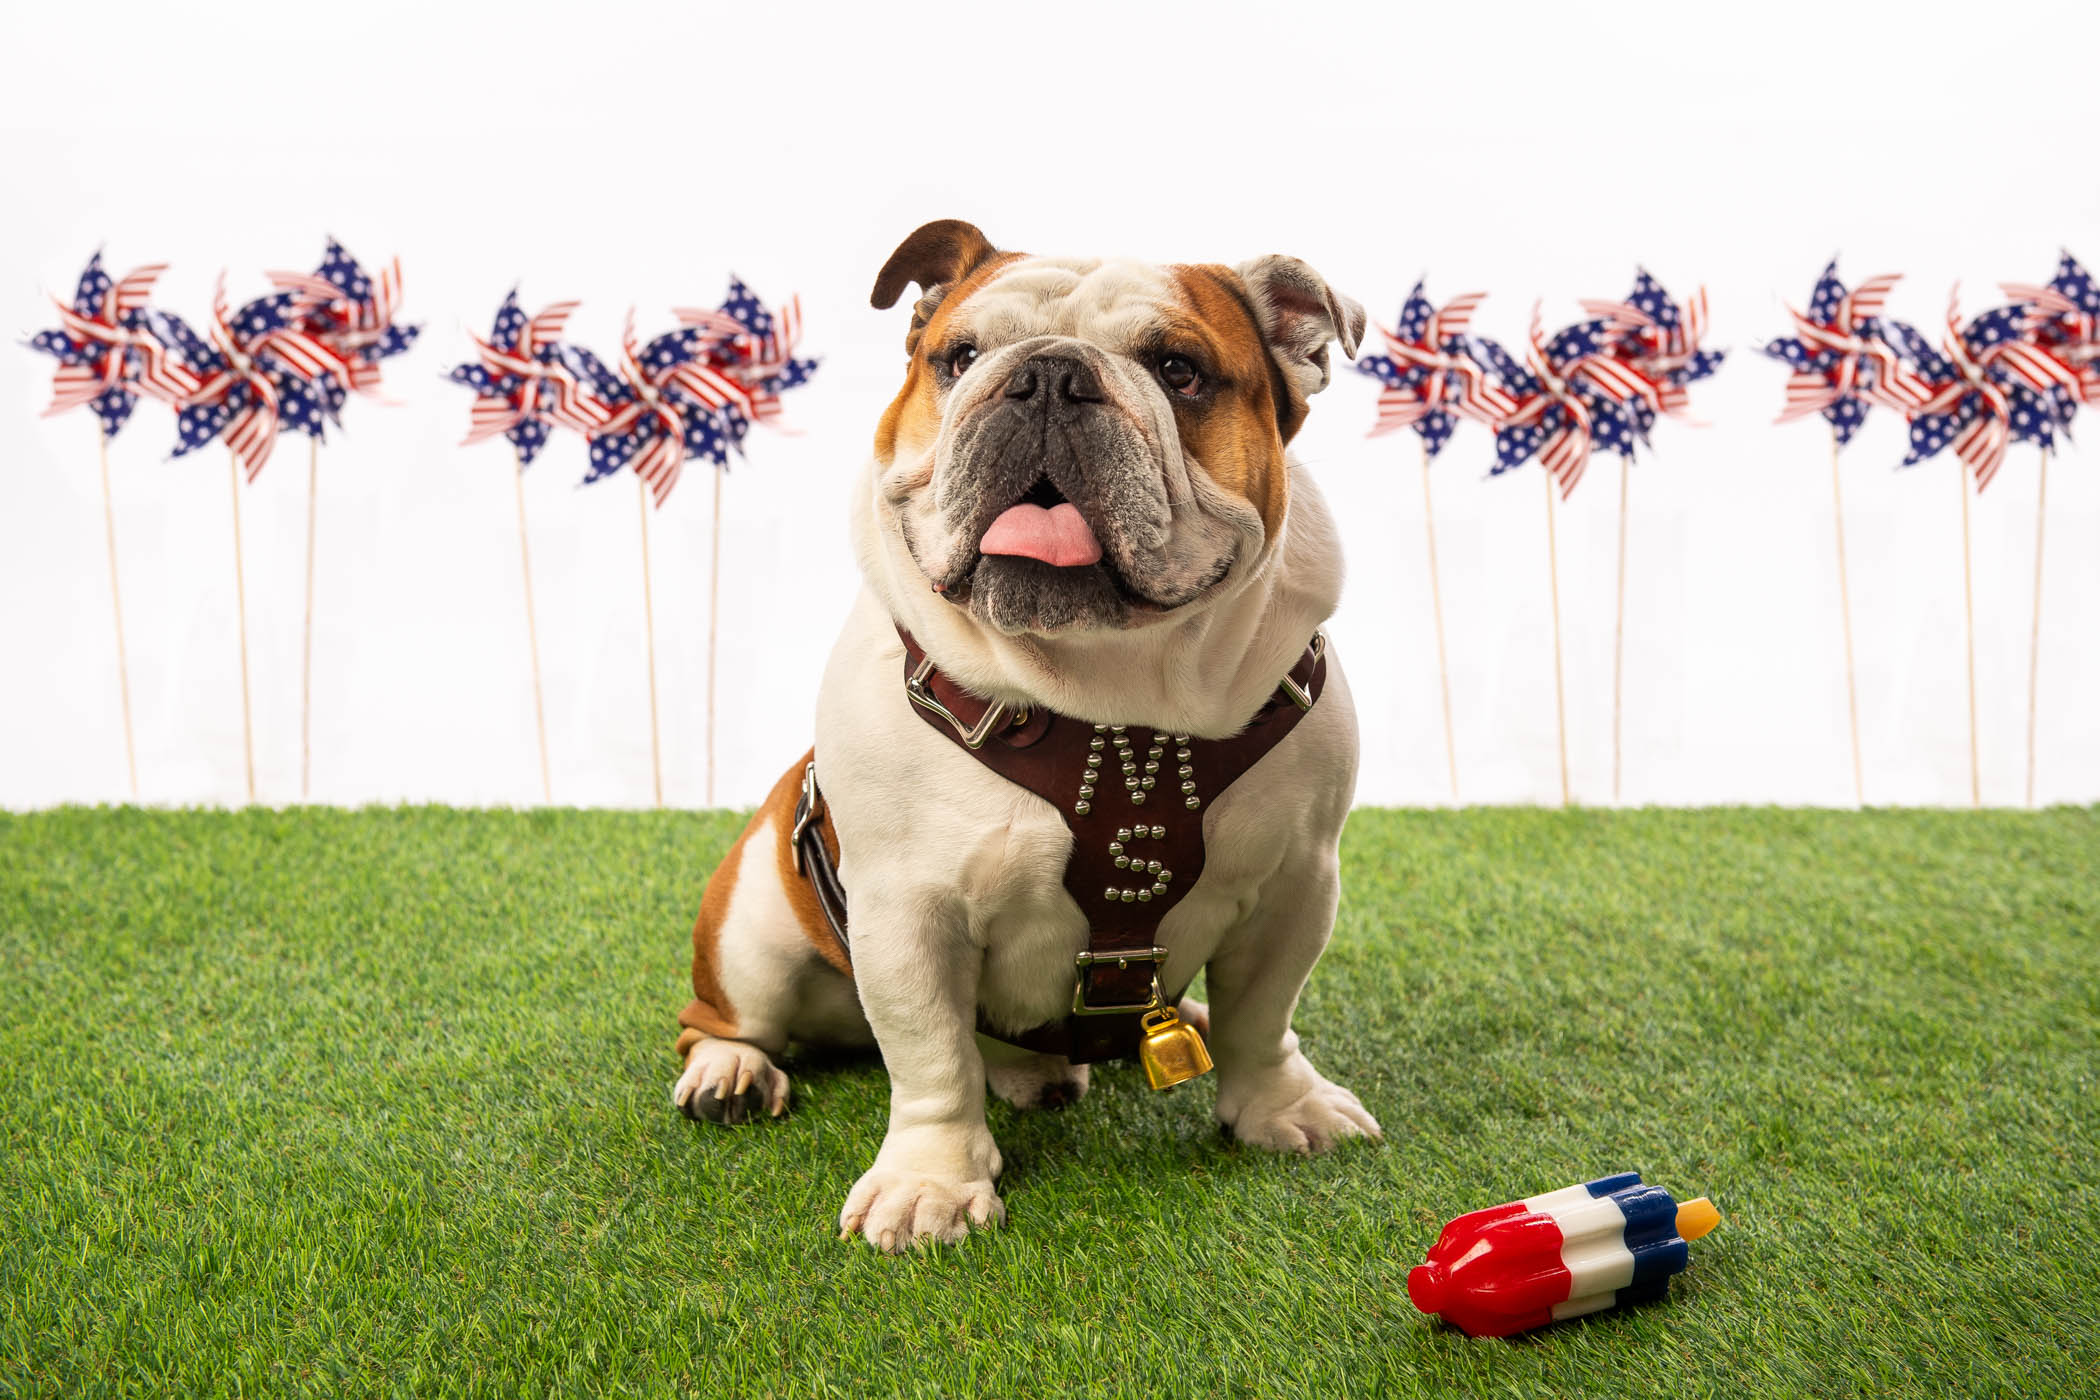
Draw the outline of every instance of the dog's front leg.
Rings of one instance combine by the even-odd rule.
[[[1380,1127],[1351,1091],[1326,1079],[1308,1062],[1290,1022],[1305,982],[1330,936],[1339,894],[1338,866],[1332,852],[1298,876],[1288,871],[1273,881],[1253,917],[1225,942],[1208,966],[1210,1041],[1219,1076],[1216,1116],[1240,1140],[1275,1151],[1320,1152],[1351,1136],[1381,1137]],[[1273,893],[1278,887],[1290,890],[1289,899]]]
[[[909,897],[865,898],[853,891],[852,952],[864,1009],[879,1043],[891,1083],[891,1109],[887,1135],[874,1163],[850,1191],[840,1216],[842,1238],[858,1233],[884,1251],[898,1252],[920,1242],[959,1242],[971,1229],[1004,1220],[1004,1207],[994,1187],[1002,1162],[984,1118],[985,1073],[974,1030],[982,951],[967,939],[963,914],[952,902]]]

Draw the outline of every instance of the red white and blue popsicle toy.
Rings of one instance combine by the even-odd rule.
[[[1688,1241],[1702,1237],[1719,1223],[1719,1213],[1704,1196],[1679,1204],[1664,1187],[1642,1184],[1639,1173],[1622,1173],[1460,1216],[1447,1225],[1422,1265],[1411,1270],[1407,1283],[1412,1304],[1475,1337],[1506,1336],[1627,1303],[1650,1301],[1664,1296],[1670,1277],[1689,1266]]]

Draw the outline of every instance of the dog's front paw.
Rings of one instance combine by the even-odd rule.
[[[1307,1155],[1325,1151],[1344,1139],[1356,1137],[1382,1138],[1382,1129],[1351,1091],[1320,1076],[1301,1056],[1293,1056],[1295,1063],[1289,1063],[1243,1096],[1221,1087],[1217,1116],[1237,1140],[1269,1150]]]
[[[981,1228],[1004,1222],[1005,1208],[993,1185],[1001,1162],[988,1132],[979,1129],[967,1143],[952,1145],[943,1133],[887,1141],[876,1162],[851,1189],[840,1216],[841,1239],[858,1234],[884,1252],[898,1253],[919,1244],[960,1242],[973,1227]]]

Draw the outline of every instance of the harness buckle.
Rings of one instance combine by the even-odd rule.
[[[1118,1014],[1156,1010],[1166,1005],[1157,967],[1167,956],[1167,949],[1156,945],[1150,948],[1096,953],[1088,949],[1076,954],[1075,963],[1079,973],[1074,991],[1071,1014],[1075,1016]],[[1113,964],[1120,969],[1134,961],[1151,963],[1153,968],[1150,997],[1148,1001],[1094,1006],[1086,998],[1088,969],[1097,964]]]
[[[1314,703],[1314,697],[1287,672],[1279,683],[1281,689],[1301,711],[1310,711]],[[1324,631],[1316,631],[1310,645],[1315,667],[1323,655],[1326,642]]]
[[[988,738],[1006,725],[1009,707],[1003,699],[992,704],[974,726],[967,725],[934,695],[928,681],[936,668],[930,653],[923,658],[906,681],[906,693],[913,703],[942,719],[952,727],[964,745],[974,751],[980,749]],[[1025,724],[1029,715],[1028,707],[1022,706],[1013,715],[1013,723]]]
[[[814,760],[806,765],[801,787],[801,795],[798,802],[790,835],[790,844],[797,875],[808,875],[801,840],[812,824],[821,819],[823,812],[823,801],[816,784]]]

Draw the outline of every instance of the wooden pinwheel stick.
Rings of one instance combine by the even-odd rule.
[[[1834,431],[1831,440],[1831,455],[1837,574],[1840,597],[1852,763],[1856,802],[1864,806],[1863,773],[1859,726],[1854,648],[1849,601],[1849,592],[1839,464],[1840,444]]]
[[[309,494],[307,520],[306,590],[302,660],[301,767],[301,800],[310,797],[311,756],[311,671],[315,582],[315,558],[318,476],[318,438],[309,436]]]
[[[252,733],[252,712],[250,695],[248,650],[245,617],[245,589],[239,501],[241,471],[238,456],[229,449],[230,480],[232,489],[232,515],[242,706],[244,760],[247,800],[252,803],[256,796]]]
[[[1439,573],[1430,478],[1431,457],[1426,439],[1422,445],[1422,477],[1424,494],[1427,555],[1438,660],[1442,708],[1451,796],[1455,805],[1459,800],[1458,770],[1456,766],[1453,716],[1443,615],[1441,606]]]
[[[1553,473],[1542,468],[1546,489],[1548,554],[1554,649],[1554,667],[1560,779],[1563,807],[1570,805],[1571,793],[1568,768],[1560,612],[1557,577],[1557,546],[1555,536],[1555,482]]]
[[[647,654],[651,747],[654,802],[659,809],[663,806],[662,778],[658,710],[648,521],[649,507],[649,484],[637,474],[640,515],[642,576]]]
[[[714,805],[716,762],[716,674],[723,482],[724,471],[718,465],[714,471],[713,500],[711,522],[710,573],[707,651],[706,752],[705,804],[710,807]]]
[[[1975,638],[1970,533],[1969,487],[1965,465],[1957,461],[1957,482],[1961,494],[1967,685],[1969,716],[1969,746],[1972,806],[1980,807],[1980,769],[1978,753],[1978,723],[1975,672]]]
[[[1617,603],[1615,631],[1613,698],[1613,803],[1618,805],[1621,794],[1624,625],[1626,603],[1628,498],[1630,486],[1630,458],[1622,455],[1617,570]]]
[[[125,748],[131,796],[135,802],[139,794],[132,715],[128,681],[128,670],[118,573],[112,499],[109,480],[107,440],[98,423],[96,430],[99,469],[105,514],[105,528],[115,626],[115,636]]]
[[[2043,553],[2046,510],[2046,488],[2051,449],[2046,445],[2041,449],[2038,487],[2034,602],[2031,639],[2026,788],[2026,802],[2029,807],[2035,806],[2039,658],[2043,573]]]
[[[546,730],[541,669],[537,638],[531,566],[526,520],[526,507],[523,483],[526,464],[519,458],[514,476],[525,615],[527,626],[540,765],[542,776],[543,800],[551,804],[551,780]]]

